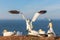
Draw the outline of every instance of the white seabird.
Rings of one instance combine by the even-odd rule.
[[[41,30],[43,29],[38,29],[40,30],[38,31],[41,38],[42,37],[46,35],[45,31]]]
[[[52,21],[53,20],[49,19],[50,23],[49,21],[49,29],[47,33],[49,38],[51,36],[56,36],[55,32],[54,31],[52,25],[53,27],[52,22]]]
[[[33,28],[32,23],[30,19],[24,18],[26,17],[22,14],[23,19],[25,19],[26,23],[26,30],[28,30],[28,35],[33,35],[37,36],[38,34],[38,32],[34,30],[32,30]]]
[[[28,31],[28,35],[40,36],[39,35],[39,33],[37,31],[33,30],[32,29],[29,33]]]
[[[14,35],[15,32],[11,32],[6,30],[3,31],[3,36],[10,36]]]

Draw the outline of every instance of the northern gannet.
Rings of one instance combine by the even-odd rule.
[[[56,35],[53,29],[52,21],[53,20],[49,19],[49,29],[47,33],[49,38],[51,36],[56,36]]]
[[[29,33],[28,31],[28,35],[40,36],[39,35],[39,33],[37,31],[33,30],[32,29]]]
[[[42,37],[46,35],[45,31],[41,30],[43,29],[38,29],[40,30],[38,31],[41,38]]]
[[[15,32],[9,32],[11,31],[4,30],[3,32],[3,36],[11,36],[15,34]]]

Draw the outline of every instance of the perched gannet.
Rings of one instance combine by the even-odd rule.
[[[30,31],[31,29],[32,31],[33,26],[32,28],[32,23],[30,19],[28,19],[22,14],[23,19],[26,21],[26,30]]]
[[[15,34],[15,32],[9,32],[11,31],[4,30],[3,32],[3,36],[11,36]]]
[[[39,36],[39,33],[37,31],[33,30],[32,30],[28,32],[28,36],[29,35]]]
[[[34,30],[31,29],[33,29],[32,22],[30,19],[24,18],[26,17],[22,14],[23,19],[25,19],[26,23],[26,30],[28,30],[28,35],[38,35],[38,32]]]
[[[41,30],[43,29],[38,29],[40,30],[38,31],[41,38],[42,37],[46,35],[45,31]]]
[[[52,21],[53,20],[49,19],[49,26],[48,24],[49,28],[49,29],[47,33],[49,38],[51,36],[56,36],[56,35],[53,30],[53,26],[52,28],[53,24],[52,26]]]

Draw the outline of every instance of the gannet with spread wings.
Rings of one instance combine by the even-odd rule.
[[[35,14],[32,19],[33,20],[28,19],[22,14],[21,14],[23,18],[24,20],[25,18],[26,24],[26,28],[29,32],[28,31],[28,35],[38,35],[40,34],[36,31],[31,29],[33,29],[32,21],[33,22],[35,22],[39,15],[46,13],[46,10],[42,10],[36,13]]]

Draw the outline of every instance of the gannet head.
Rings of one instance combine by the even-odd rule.
[[[8,32],[5,28],[3,31],[4,34],[4,32]]]
[[[50,21],[49,26],[51,29],[53,25],[52,26],[52,22],[51,23]]]
[[[44,32],[42,29],[39,29],[39,34],[45,34],[45,30]]]
[[[49,22],[52,22],[52,19],[48,18]]]
[[[38,31],[42,32],[44,30],[41,29]]]
[[[27,22],[30,22],[30,19],[27,19]]]

